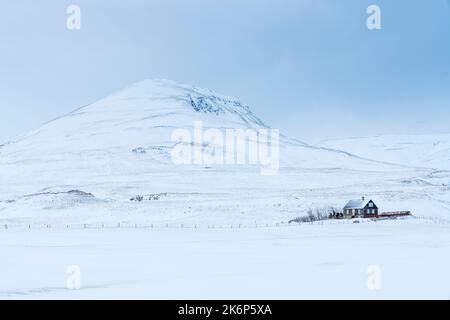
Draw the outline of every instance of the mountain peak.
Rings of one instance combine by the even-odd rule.
[[[201,88],[196,86],[184,84],[172,80],[164,79],[144,79],[144,80],[136,82],[115,94],[124,95],[132,95],[142,97],[157,97],[161,95],[182,96],[192,95],[205,96],[214,96],[226,100],[238,101],[235,98],[223,95],[206,88]]]
[[[269,128],[262,121],[251,112],[250,108],[233,98],[218,94],[210,90],[187,85],[164,79],[147,79],[133,84],[120,91],[87,106],[75,110],[68,114],[55,119],[19,137],[2,150],[3,154],[18,152],[23,155],[28,154],[37,154],[36,149],[43,153],[50,154],[69,152],[78,153],[87,150],[115,150],[119,149],[130,150],[144,145],[171,145],[170,138],[173,131],[178,128],[192,128],[195,121],[201,121],[205,128],[233,128],[252,129]]]
[[[175,112],[186,115],[191,113],[191,117],[201,117],[201,115],[219,116],[223,122],[219,127],[226,127],[226,122],[233,127],[237,126],[241,127],[258,128],[268,128],[260,119],[253,114],[249,107],[234,98],[217,93],[211,90],[189,85],[179,83],[171,80],[163,79],[147,79],[135,83],[116,93],[85,108],[85,110],[96,108],[107,107],[111,109],[116,108],[132,110],[139,112],[147,112],[156,108],[158,112],[175,114]],[[212,118],[198,120],[210,121]],[[165,110],[161,110],[164,106]]]

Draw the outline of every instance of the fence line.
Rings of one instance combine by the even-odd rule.
[[[88,223],[66,224],[4,224],[0,225],[0,231],[12,229],[88,229],[207,229],[245,229],[268,228],[273,228],[293,226],[295,225],[283,222],[275,223],[263,223],[219,224],[203,224],[171,223],[149,224],[127,223],[122,222],[118,223]]]
[[[277,223],[247,223],[225,224],[198,224],[176,223],[145,224],[129,223],[88,223],[66,224],[6,224],[0,225],[0,233],[2,230],[17,229],[37,229],[41,230],[50,229],[69,229],[73,230],[90,229],[202,229],[206,230],[211,229],[229,229],[227,230],[236,229],[252,229],[273,228],[292,227],[308,225],[324,225],[323,221],[319,221],[304,223],[290,223],[282,221]],[[347,223],[352,223],[349,221],[343,221],[338,224]]]
[[[312,225],[317,226],[331,225],[354,224],[356,220],[359,223],[375,223],[390,220],[408,220],[412,221],[416,220],[425,222],[425,224],[429,224],[450,225],[450,218],[417,216],[405,218],[400,217],[395,219],[381,219],[377,220],[367,219],[334,219],[310,222],[295,223],[288,223],[283,221],[275,223],[247,223],[225,224],[207,224],[171,223],[149,224],[128,223],[124,222],[112,223],[88,223],[66,224],[4,224],[0,225],[0,232],[12,229],[36,229],[40,230],[47,229],[69,229],[73,230],[88,229],[175,229],[229,229],[248,229],[271,228],[291,227]]]
[[[450,218],[436,217],[418,216],[414,216],[415,219],[423,221],[429,222],[429,224],[441,224],[443,225],[450,224]]]

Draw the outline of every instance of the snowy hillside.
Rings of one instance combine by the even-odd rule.
[[[321,146],[344,150],[365,157],[376,160],[386,161],[410,166],[434,168],[445,170],[450,170],[450,134],[429,134],[427,135],[386,135],[364,138],[365,137],[325,141]]]
[[[204,223],[226,223],[244,221],[271,222],[286,221],[305,212],[310,207],[341,206],[349,199],[365,195],[373,198],[385,210],[406,209],[425,215],[448,215],[450,206],[449,188],[450,174],[432,169],[407,167],[410,163],[365,153],[358,149],[350,150],[333,146],[317,147],[281,135],[280,142],[280,168],[278,174],[271,176],[262,176],[257,165],[175,165],[171,159],[171,152],[176,144],[171,138],[173,131],[182,128],[193,132],[195,122],[201,121],[205,128],[269,129],[248,107],[234,99],[210,91],[165,80],[147,80],[133,85],[93,104],[76,110],[17,138],[0,148],[0,221],[21,224],[31,221],[56,223],[114,221],[153,223],[181,222]],[[203,153],[212,152],[213,146],[204,144]]]

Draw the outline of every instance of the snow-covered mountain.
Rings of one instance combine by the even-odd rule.
[[[65,221],[102,221],[106,219],[130,221],[242,221],[275,221],[286,220],[299,215],[311,206],[340,206],[349,199],[363,195],[374,197],[387,209],[420,209],[424,203],[440,212],[448,211],[448,174],[430,169],[410,168],[404,163],[381,157],[373,159],[360,153],[328,146],[315,146],[280,135],[280,168],[278,174],[271,176],[262,176],[257,165],[174,165],[170,153],[177,144],[172,139],[172,133],[179,128],[194,131],[194,122],[202,121],[204,129],[270,129],[247,106],[234,99],[210,91],[165,80],[147,80],[135,84],[115,94],[49,122],[0,147],[0,218],[23,223],[32,219]],[[214,146],[205,144],[202,152],[210,153]]]
[[[51,121],[3,146],[0,150],[0,156],[10,164],[18,162],[49,164],[53,161],[77,162],[72,157],[89,156],[94,160],[96,156],[113,156],[128,157],[135,153],[146,154],[146,161],[170,164],[170,149],[176,144],[170,139],[173,131],[180,128],[193,130],[194,122],[201,121],[205,130],[209,128],[228,129],[270,129],[267,125],[251,112],[249,107],[232,98],[221,95],[208,90],[180,84],[166,80],[147,80],[135,84],[106,98]],[[373,166],[373,162],[363,161],[358,157],[336,150],[327,150],[309,145],[303,142],[282,136],[281,143],[284,148],[292,148],[300,155],[294,159],[287,156],[282,158],[282,161],[303,167],[336,167],[336,162],[341,162],[341,166],[347,166],[351,168]],[[108,162],[112,163],[113,158],[107,158]],[[90,165],[96,164],[90,160]]]
[[[202,121],[212,127],[263,128],[267,126],[253,114],[248,107],[231,98],[219,95],[207,90],[187,86],[164,80],[147,80],[133,85],[121,91],[95,103],[81,108],[49,122],[34,130],[19,137],[1,149],[2,155],[11,155],[47,157],[51,154],[58,154],[95,151],[130,151],[130,147],[154,146],[158,145],[165,146],[171,145],[169,133],[178,128],[192,127],[194,121]]]

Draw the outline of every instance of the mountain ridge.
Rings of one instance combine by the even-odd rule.
[[[8,147],[19,144],[40,135],[50,127],[61,122],[66,122],[70,119],[81,118],[88,114],[92,114],[91,118],[100,113],[99,129],[86,139],[78,139],[89,146],[87,140],[102,135],[108,135],[107,129],[101,130],[101,124],[108,124],[116,126],[109,132],[120,131],[122,136],[133,130],[140,131],[140,127],[117,128],[128,122],[135,123],[159,119],[154,124],[153,129],[172,128],[190,128],[195,120],[203,119],[207,127],[221,128],[270,129],[267,125],[252,112],[249,106],[241,103],[236,99],[210,90],[178,83],[172,80],[160,79],[147,79],[130,85],[91,104],[76,109],[66,114],[51,120],[32,130],[21,135],[9,142],[4,144],[0,150],[0,154],[7,152]],[[280,137],[284,144],[320,151],[336,153],[364,161],[381,163],[389,165],[388,162],[379,161],[357,155],[346,151],[330,148],[315,146],[294,138],[287,137],[281,133]],[[74,134],[92,131],[95,122],[86,128],[86,123],[94,121],[88,118],[82,123],[68,123],[64,128],[63,133],[53,132],[53,136],[63,136],[67,138]],[[190,121],[171,121],[174,117],[190,118]],[[52,144],[63,150],[66,144],[61,141],[59,147],[55,140]],[[130,110],[142,114],[138,117],[134,117],[130,114]],[[165,107],[159,110],[154,106],[161,102]],[[143,148],[144,141],[138,146],[134,146],[131,150]],[[117,111],[121,112],[114,118],[109,115]],[[128,140],[139,140],[140,138],[135,135]],[[165,141],[162,145],[166,146],[169,142],[166,134]],[[66,132],[72,128],[72,133]],[[172,108],[175,104],[178,108]]]

